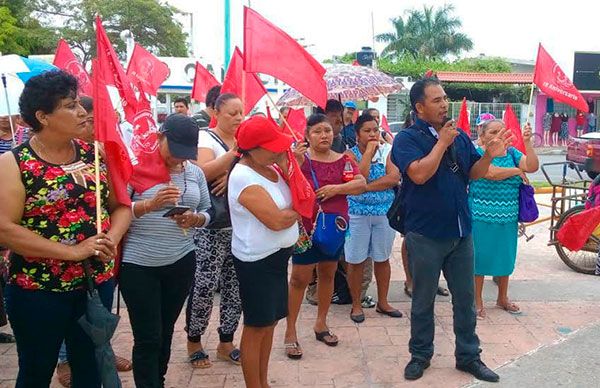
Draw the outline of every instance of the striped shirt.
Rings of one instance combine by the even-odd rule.
[[[0,139],[0,155],[4,154],[6,152],[10,151],[12,148],[12,140],[10,139],[8,140]]]
[[[187,235],[171,218],[163,217],[168,209],[164,208],[145,214],[139,218],[134,218],[130,226],[123,249],[123,262],[150,267],[166,266],[174,263],[196,248],[193,240],[194,230],[187,231]],[[211,204],[205,177],[201,169],[195,165],[187,162],[183,173],[171,173],[172,183],[177,186],[182,194],[179,204],[183,206],[187,206],[199,212],[207,210]],[[132,198],[133,202],[152,199],[159,190],[163,188],[168,184],[158,184],[141,194],[135,193]]]

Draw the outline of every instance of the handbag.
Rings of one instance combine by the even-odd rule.
[[[209,189],[209,193],[211,204],[211,208],[206,211],[210,217],[210,221],[206,228],[215,230],[228,228],[232,226],[227,195],[225,194],[219,196],[215,195]],[[202,129],[207,131],[212,138],[228,153],[229,148],[225,142],[214,132],[208,129]]]
[[[536,220],[539,216],[539,212],[538,207],[535,201],[535,193],[534,188],[530,185],[525,183],[521,183],[519,187],[519,203],[518,222],[532,222]],[[508,149],[516,168],[518,168],[518,165],[512,149]]]
[[[311,241],[314,247],[327,256],[334,256],[340,252],[344,244],[348,225],[346,219],[339,214],[333,213],[327,213],[322,210],[321,201],[318,201],[319,206],[313,228]],[[316,191],[319,186],[310,158],[307,158]]]
[[[402,194],[403,192],[401,185],[399,185],[396,191],[394,200],[391,205],[386,214],[390,227],[400,233],[404,235],[404,222],[405,214],[404,199]]]

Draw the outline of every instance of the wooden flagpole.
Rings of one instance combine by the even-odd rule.
[[[278,112],[279,116],[282,120],[296,142],[299,142],[300,140],[292,129],[287,120],[283,115],[280,110],[277,106],[268,92],[266,93],[267,97],[276,111]]]
[[[527,111],[526,122],[531,124],[530,122],[530,118],[532,103],[535,86],[535,85],[532,81],[531,87],[529,99],[528,109]]]
[[[102,215],[101,192],[100,172],[99,149],[99,141],[95,139],[94,144],[94,158],[95,178],[96,186],[95,184],[96,206],[96,228],[98,234],[102,232]]]

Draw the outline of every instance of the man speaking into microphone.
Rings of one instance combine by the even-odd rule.
[[[440,274],[442,270],[452,295],[454,332],[456,336],[456,368],[471,374],[478,379],[494,382],[499,381],[499,376],[487,367],[480,359],[480,342],[475,332],[476,316],[474,305],[473,241],[471,235],[471,216],[467,199],[467,188],[470,179],[478,179],[484,177],[494,157],[502,155],[511,140],[506,129],[485,145],[485,154],[481,157],[464,131],[455,127],[454,121],[447,119],[449,105],[447,96],[437,78],[425,78],[416,82],[410,91],[410,101],[417,118],[412,126],[402,131],[395,137],[392,153],[392,161],[400,169],[403,179],[401,191],[403,222],[410,268],[413,279],[413,288],[411,312],[411,336],[409,348],[412,357],[404,372],[406,379],[415,380],[422,376],[434,353],[434,303]]]

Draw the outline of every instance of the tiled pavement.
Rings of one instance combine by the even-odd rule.
[[[403,368],[409,358],[407,347],[410,329],[408,318],[394,319],[380,316],[373,310],[365,310],[367,320],[358,326],[349,320],[349,306],[332,306],[329,321],[330,327],[340,338],[339,347],[331,348],[315,341],[312,326],[316,311],[315,306],[303,305],[299,323],[299,340],[304,350],[304,358],[299,361],[288,360],[284,355],[283,342],[283,323],[277,327],[270,367],[270,381],[272,386],[298,387],[309,386],[332,387],[440,387],[449,388],[462,386],[473,382],[469,376],[454,369],[452,319],[450,299],[440,297],[436,306],[436,326],[435,355],[431,366],[420,381],[409,383],[402,378]],[[493,300],[487,300],[488,317],[478,322],[478,333],[482,341],[483,359],[490,367],[496,368],[567,336],[570,332],[600,321],[600,301],[588,298],[569,300],[547,297],[532,298],[523,293],[523,298],[516,298],[524,312],[522,316],[514,316],[493,307]],[[186,361],[186,338],[183,329],[183,313],[177,325],[171,362],[167,377],[167,387],[244,387],[241,368],[216,359],[218,310],[215,306],[211,327],[205,341],[214,366],[210,369],[193,370]],[[528,284],[533,289],[538,285],[548,287],[549,282],[566,283],[590,277],[573,273],[561,263],[552,249],[545,246],[546,234],[540,226],[537,238],[528,243],[520,242],[520,253],[514,279]],[[17,370],[17,361],[15,345],[0,345],[0,388],[13,387]],[[393,260],[393,281],[392,300],[405,314],[410,310],[409,300],[400,292],[403,277],[397,245]],[[123,355],[131,354],[132,337],[126,311],[121,310],[122,319],[113,342],[116,353]],[[121,373],[124,387],[134,387],[132,373]],[[485,286],[494,292],[490,281]],[[51,387],[60,387],[55,381]]]

